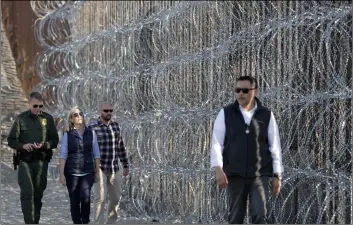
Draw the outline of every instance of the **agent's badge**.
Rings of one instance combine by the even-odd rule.
[[[44,117],[44,119],[42,119],[42,125],[45,126],[47,125],[47,121]]]

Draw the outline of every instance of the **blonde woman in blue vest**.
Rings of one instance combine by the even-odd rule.
[[[90,221],[90,203],[91,189],[94,183],[99,180],[99,173],[97,172],[100,164],[100,152],[95,132],[88,126],[86,126],[84,115],[82,111],[78,107],[74,107],[69,111],[68,118],[68,127],[62,138],[60,153],[60,181],[62,185],[66,185],[67,187],[70,199],[70,206],[71,216],[74,224],[88,224]]]

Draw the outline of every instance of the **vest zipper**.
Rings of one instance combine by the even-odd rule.
[[[258,112],[259,108],[257,108],[254,113],[248,125],[247,123],[246,125],[245,120],[243,117],[244,123],[245,123],[247,128],[246,127],[246,131],[249,131],[249,132],[246,132],[246,146],[247,144],[246,149],[247,149],[246,154],[246,169],[245,176],[248,177],[248,138],[249,134],[250,134],[250,129],[249,129],[254,117],[255,117],[256,113]]]
[[[246,146],[247,144],[246,149],[247,149],[246,152],[246,168],[245,175],[247,178],[248,172],[248,138],[249,132],[246,132]],[[250,127],[247,123],[246,125],[246,131],[249,131],[249,127]],[[251,124],[251,121],[250,122]]]

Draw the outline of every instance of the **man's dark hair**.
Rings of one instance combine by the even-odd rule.
[[[251,85],[251,87],[257,89],[258,87],[257,81],[256,78],[255,78],[251,76],[242,76],[236,79],[238,80],[235,81],[239,82],[237,81],[249,81]]]
[[[43,99],[42,95],[38,92],[32,92],[31,94],[30,92],[29,99],[30,100],[35,99],[41,101],[43,101]]]

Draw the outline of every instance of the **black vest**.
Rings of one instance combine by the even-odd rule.
[[[237,101],[224,107],[226,131],[223,154],[223,170],[227,176],[239,176],[248,178],[262,176],[273,176],[273,170],[271,152],[269,151],[268,136],[268,128],[271,115],[271,111],[263,106],[260,101],[256,98],[257,104],[257,108],[253,116],[249,125],[246,124],[239,107],[239,103]]]
[[[95,172],[93,154],[93,135],[91,127],[86,127],[81,138],[77,130],[71,130],[67,132],[68,142],[68,157],[65,166],[65,173],[70,174],[74,174],[93,173]]]

